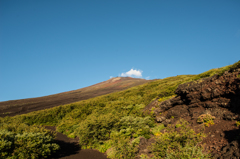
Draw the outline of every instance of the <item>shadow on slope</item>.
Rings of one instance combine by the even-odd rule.
[[[78,138],[73,139],[69,138],[65,135],[61,133],[57,132],[56,138],[55,141],[60,147],[61,149],[59,150],[55,153],[48,157],[48,159],[107,159],[106,155],[96,150],[88,149],[81,149],[78,142]],[[51,129],[49,130],[55,131],[55,127],[51,126],[46,126],[47,129]]]

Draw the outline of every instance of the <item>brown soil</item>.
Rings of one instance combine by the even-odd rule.
[[[81,148],[78,143],[78,138],[73,139],[69,138],[65,135],[61,133],[57,132],[56,139],[55,137],[55,142],[60,145],[61,149],[59,150],[55,153],[48,157],[48,159],[107,159],[107,158],[106,154],[104,154],[96,150],[90,149],[81,149]],[[55,131],[55,127],[51,126],[46,126],[46,128],[50,130]]]
[[[215,76],[179,85],[178,89],[174,92],[178,95],[177,96],[165,101],[160,103],[157,99],[148,105],[145,109],[145,111],[149,112],[152,110],[151,108],[155,107],[154,112],[156,116],[156,121],[165,125],[172,124],[176,122],[180,117],[188,121],[194,130],[199,131],[203,127],[205,127],[204,132],[207,136],[201,143],[204,147],[206,152],[211,152],[212,156],[219,159],[226,158],[240,158],[240,128],[236,125],[236,121],[240,121],[240,65],[237,69],[226,72],[221,76],[215,75]],[[215,117],[214,124],[207,127],[197,122],[198,117],[204,114],[209,114]],[[140,150],[149,156],[151,156],[151,152],[144,147]],[[149,145],[147,140],[145,145]]]
[[[151,81],[152,80],[147,80],[135,78],[125,77],[117,77],[119,78],[114,78],[91,86],[76,90],[61,93],[42,97],[25,99],[0,102],[0,117],[11,116],[12,116],[29,113],[29,112],[41,110],[50,108],[61,105],[68,104],[79,101],[84,100],[95,97],[119,91],[135,86],[146,83]]]

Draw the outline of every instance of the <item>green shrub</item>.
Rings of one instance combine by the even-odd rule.
[[[186,147],[180,147],[178,152],[176,154],[176,151],[171,149],[171,151],[170,149],[166,155],[166,159],[177,159],[175,158],[184,159],[205,159],[209,158],[209,159],[211,158],[210,155],[206,154],[203,153],[203,148],[194,146],[195,147],[189,146],[188,144],[186,145],[184,146]]]
[[[240,121],[236,121],[236,126],[239,127],[240,125]]]
[[[79,137],[79,141],[80,145],[84,147],[85,146],[96,147],[99,143],[101,141],[105,141],[109,139],[110,139],[110,135],[111,131],[114,126],[114,125],[118,120],[118,116],[116,116],[113,114],[106,114],[99,116],[94,115],[96,114],[92,114],[85,120],[80,123],[79,123],[78,127],[79,126],[74,132],[75,135]]]
[[[14,133],[10,132],[6,130],[0,130],[0,157],[2,158],[6,158],[11,155],[11,152],[13,152],[14,146],[14,137],[15,137]]]
[[[49,109],[42,110],[19,116],[20,120],[25,123],[27,123],[31,125],[35,124],[44,125],[55,125],[61,120],[65,117],[65,115],[71,112],[75,107],[75,105],[73,104],[68,105],[60,106]],[[18,118],[19,117],[14,117],[14,118]]]
[[[160,135],[160,131],[164,129],[165,128],[164,124],[159,124],[161,125],[158,125],[154,127],[153,127],[151,131],[153,135],[158,136]]]
[[[197,146],[198,143],[201,142],[204,135],[200,133],[198,134],[197,134],[189,127],[187,122],[181,119],[180,119],[179,123],[177,123],[179,127],[178,126],[178,130],[179,131],[175,130],[176,125],[171,125],[166,128],[167,131],[156,137],[156,141],[151,147],[153,153],[156,158],[174,158],[172,159],[179,158],[197,158],[202,156],[207,157],[207,155],[203,154],[200,147]]]
[[[211,125],[214,125],[213,119],[214,121],[215,117],[209,114],[203,114],[199,116],[197,120],[198,123],[204,123],[205,126],[208,127]]]
[[[9,120],[8,122],[4,121],[0,122],[0,130],[6,130],[15,134],[32,133],[40,133],[44,134],[48,136],[52,136],[50,137],[55,138],[56,133],[52,131],[46,129],[42,126],[38,125],[31,125],[31,126],[24,123],[21,123],[21,121],[13,121]]]
[[[134,158],[138,150],[138,147],[140,140],[141,139],[137,138],[131,141],[129,137],[117,136],[112,136],[112,145],[111,150],[107,153],[108,157],[115,159],[130,159]]]
[[[115,125],[115,130],[111,133],[117,133],[121,136],[123,136],[133,138],[133,137],[136,138],[140,136],[144,136],[146,138],[150,138],[150,133],[151,135],[150,128],[154,126],[154,121],[149,117],[141,117],[127,116],[123,116]]]
[[[141,154],[140,157],[140,159],[151,159],[145,154]]]
[[[102,145],[101,143],[100,146],[98,148],[99,151],[103,153],[105,153],[110,147],[111,149],[113,142],[112,144],[112,140],[107,140],[109,141],[105,141]]]
[[[10,158],[8,157],[16,158],[33,159],[41,157],[46,157],[58,149],[60,148],[57,144],[53,143],[54,138],[52,136],[42,133],[31,133],[16,134],[12,132],[10,132],[6,130],[0,130],[0,152],[1,158]]]

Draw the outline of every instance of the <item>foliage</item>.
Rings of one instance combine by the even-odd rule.
[[[203,114],[199,116],[197,120],[198,123],[204,123],[205,126],[208,127],[211,125],[214,125],[213,119],[214,121],[215,117],[209,114]]]
[[[236,121],[236,126],[239,127],[240,125],[240,121]]]
[[[112,137],[112,146],[110,152],[107,153],[108,157],[115,159],[131,159],[135,157],[137,150],[138,152],[138,147],[140,140],[139,138],[133,139],[135,140],[130,140],[130,138],[128,137],[119,136],[116,136]]]
[[[140,159],[149,159],[149,157],[145,154],[141,154],[140,157]]]
[[[33,159],[41,157],[46,157],[58,149],[60,148],[57,144],[53,143],[53,137],[49,135],[47,135],[43,133],[31,133],[33,132],[28,133],[24,132],[23,134],[18,134],[5,130],[1,129],[3,130],[0,130],[0,154],[1,158],[10,158],[8,157],[17,158],[24,158],[28,159],[31,158]]]
[[[24,132],[31,133],[29,132],[36,133],[41,133],[45,134],[54,138],[56,134],[51,131],[47,130],[43,127],[38,125],[32,125],[30,126],[24,123],[22,123],[19,121],[11,121],[5,122],[7,121],[1,121],[0,119],[0,130],[6,130],[10,132],[12,132],[18,134],[23,134]]]
[[[111,131],[117,121],[117,117],[113,114],[104,114],[106,115],[99,116],[91,115],[85,120],[80,123],[79,123],[78,127],[75,132],[75,135],[79,137],[79,141],[80,145],[85,146],[89,146],[94,147],[101,141],[109,140]]]
[[[177,95],[170,95],[172,96],[163,97],[159,98],[158,101],[159,103],[168,99],[175,97]]]
[[[213,69],[210,70],[200,74],[194,77],[193,80],[197,80],[203,78],[210,77],[214,75],[218,75],[221,76],[223,75],[225,71],[231,71],[235,69],[240,68],[240,61],[237,62],[232,65],[229,65],[224,67]]]
[[[13,144],[14,140],[14,133],[4,130],[0,130],[0,154],[1,158],[5,158],[10,155],[14,148]]]
[[[240,68],[240,61],[237,62],[232,65],[226,66],[221,68],[223,69],[218,73],[220,76],[224,74],[225,71],[233,71],[235,69]]]
[[[159,132],[165,128],[164,124],[159,124],[161,125],[158,125],[151,129],[152,134],[156,136],[158,136],[162,133],[161,132]]]
[[[198,143],[202,141],[202,139],[204,136],[202,133],[196,134],[193,129],[189,127],[187,122],[182,119],[181,118],[177,124],[179,124],[178,130],[175,129],[176,125],[171,125],[166,128],[167,131],[156,137],[156,142],[152,144],[151,150],[152,149],[154,156],[154,157],[159,158],[194,158],[203,157],[201,156],[207,157],[206,155],[202,153],[201,149],[198,145]]]
[[[180,147],[180,149],[178,153],[177,153],[173,150],[169,151],[167,154],[166,159],[177,159],[175,158],[184,159],[182,158],[187,159],[205,159],[209,158],[209,159],[211,158],[210,155],[203,153],[203,148],[201,147],[195,146],[193,147],[188,145],[188,144],[186,145],[184,146],[186,147]]]
[[[17,121],[5,120],[1,119],[0,122],[0,156],[3,158],[8,158],[12,156],[14,158],[33,158],[46,157],[56,150],[60,148],[59,147],[58,145],[54,143],[55,134],[51,131],[44,129],[44,127],[35,125],[30,126],[24,123],[19,122],[21,121]],[[4,118],[7,119],[9,118]]]
[[[99,151],[103,153],[104,153],[109,149],[111,148],[113,143],[112,140],[108,140],[108,141],[103,142],[103,144],[100,144],[100,146],[98,148]]]
[[[122,117],[115,125],[116,128],[114,132],[113,130],[113,133],[117,133],[121,136],[129,137],[134,138],[132,137],[136,138],[140,136],[144,136],[146,138],[150,138],[150,128],[154,126],[154,121],[149,117],[141,118],[143,117],[124,116],[126,117]]]
[[[219,73],[222,69],[223,68],[218,68],[216,69],[212,69],[203,73],[200,74],[194,77],[193,80],[198,80],[204,78],[210,77],[216,74],[218,74],[218,71]]]
[[[63,117],[74,109],[75,105],[71,104],[69,105],[54,107],[54,109],[47,109],[34,112],[22,115],[20,117],[16,117],[22,121],[22,122],[27,123],[31,125],[35,124],[44,125],[56,125]]]

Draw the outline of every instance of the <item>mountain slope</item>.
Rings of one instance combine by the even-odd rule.
[[[220,76],[216,75],[211,77],[198,80],[179,85],[175,92],[176,96],[164,101],[159,98],[150,103],[145,111],[149,111],[154,110],[155,120],[159,123],[165,124],[165,126],[176,123],[180,118],[188,121],[193,129],[197,131],[200,129],[204,129],[206,136],[201,144],[205,144],[205,151],[211,152],[214,158],[239,158],[240,156],[239,146],[240,141],[239,137],[240,133],[239,125],[240,117],[240,61],[233,67]]]
[[[27,132],[32,129],[36,132],[35,125],[51,125],[56,127],[56,131],[64,134],[79,141],[81,149],[96,149],[102,152],[106,152],[109,158],[183,158],[209,158],[209,150],[214,150],[213,154],[215,158],[237,158],[240,153],[238,148],[239,142],[239,131],[238,126],[240,125],[239,110],[240,61],[233,65],[211,70],[198,75],[183,75],[157,80],[121,91],[70,104],[10,117],[0,118],[0,131],[3,130],[5,134],[12,132],[18,133]],[[24,130],[19,131],[19,125],[24,126]],[[97,87],[104,87],[101,84]]]
[[[117,78],[112,78],[108,80],[91,86],[80,89],[75,90],[61,93],[42,97],[25,99],[7,101],[3,102],[0,102],[0,117],[8,116],[12,116],[20,114],[25,114],[34,111],[41,110],[61,105],[68,104],[79,101],[84,100],[98,96],[99,96],[110,93],[119,91],[135,86],[146,83],[152,81],[143,79],[127,77],[115,77]]]

